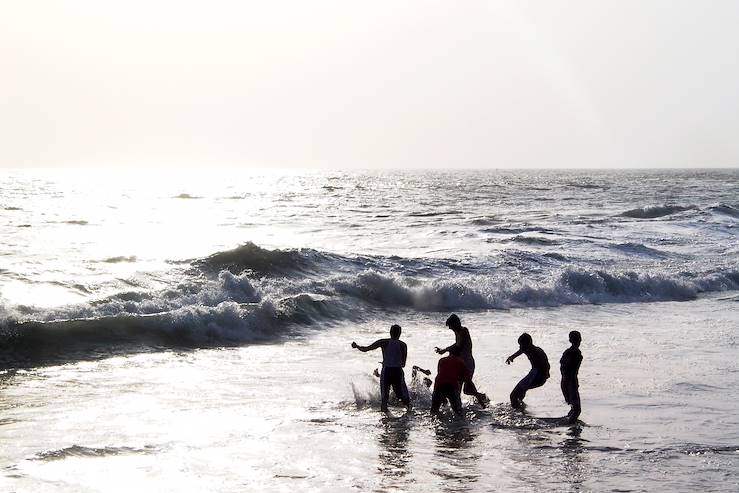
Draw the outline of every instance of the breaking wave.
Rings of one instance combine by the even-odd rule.
[[[158,451],[156,447],[148,445],[140,448],[130,447],[118,447],[110,446],[94,448],[77,445],[73,445],[62,449],[51,450],[40,453],[33,457],[34,460],[47,461],[63,460],[72,457],[100,457],[137,454],[145,454],[154,453]]]
[[[100,262],[109,263],[130,263],[135,262],[138,260],[136,256],[116,256],[114,257],[110,257],[103,260]]]
[[[726,204],[718,204],[709,208],[711,212],[733,217],[735,218],[739,218],[739,209]]]
[[[707,292],[739,289],[739,271],[718,272],[702,275],[687,275],[672,277],[667,275],[630,272],[614,272],[567,269],[544,280],[537,281],[520,278],[513,280],[475,276],[450,280],[440,279],[422,281],[372,271],[363,273],[351,280],[339,280],[333,283],[332,288],[341,295],[348,296],[382,307],[404,307],[429,311],[441,311],[461,309],[501,309],[519,307],[557,306],[571,304],[585,304],[658,301],[683,301],[695,299],[700,293]]]
[[[667,256],[667,253],[657,249],[646,246],[640,243],[628,242],[630,243],[623,243],[617,244],[612,247],[614,249],[628,254],[659,258],[663,258]]]
[[[556,240],[539,236],[532,236],[516,235],[516,236],[503,240],[502,239],[502,243],[511,242],[529,245],[537,246],[541,246],[556,245],[561,243]]]
[[[501,222],[501,220],[497,218],[493,217],[480,217],[469,220],[470,225],[483,226],[488,226],[496,224]]]
[[[518,227],[506,226],[499,227],[487,228],[480,231],[485,233],[502,234],[518,234],[532,232],[536,233],[549,234],[553,234],[555,231],[537,226],[524,226]]]
[[[697,210],[699,207],[692,205],[685,206],[675,205],[661,205],[659,206],[655,206],[643,207],[629,210],[622,213],[621,216],[639,219],[652,219],[671,215],[689,210]]]
[[[73,352],[132,346],[161,347],[195,347],[238,344],[281,339],[309,326],[317,327],[340,320],[358,320],[384,309],[409,309],[426,311],[479,310],[586,304],[693,300],[703,292],[739,290],[739,270],[733,265],[705,270],[612,270],[585,265],[573,266],[571,262],[553,262],[549,254],[538,255],[533,253],[510,252],[506,258],[475,263],[444,259],[414,259],[395,257],[354,257],[325,253],[314,250],[267,250],[250,243],[194,261],[178,278],[178,282],[164,289],[133,289],[85,303],[48,309],[0,304],[0,365],[8,367],[69,356]],[[616,247],[640,255],[659,256],[661,252],[639,245],[623,244]]]
[[[226,269],[232,272],[240,272],[247,270],[260,275],[287,273],[295,274],[313,272],[331,260],[332,256],[309,249],[283,250],[269,250],[261,248],[250,242],[237,248],[217,253],[204,259],[195,261],[193,265],[212,272]]]

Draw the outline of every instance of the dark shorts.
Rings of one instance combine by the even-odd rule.
[[[399,399],[406,404],[409,400],[409,395],[405,381],[403,369],[398,367],[393,367],[389,368],[383,368],[380,377],[381,396],[384,402],[386,402],[389,396],[389,391],[391,386],[398,400]]]
[[[548,380],[548,375],[541,373],[536,369],[532,369],[515,387],[512,393],[521,396],[522,399],[528,390],[542,386]]]
[[[431,413],[436,413],[444,403],[449,402],[455,414],[462,415],[462,407],[460,393],[460,389],[457,385],[451,384],[444,384],[435,388],[432,395]]]

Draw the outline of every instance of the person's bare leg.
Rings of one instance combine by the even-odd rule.
[[[524,406],[523,400],[526,394],[527,388],[527,379],[525,376],[516,386],[513,390],[510,395],[511,407],[518,409],[522,409]]]
[[[433,415],[438,415],[441,406],[444,402],[446,400],[441,391],[437,389],[433,392],[432,396],[431,413]]]
[[[481,407],[485,407],[490,402],[486,394],[479,392],[476,387],[472,381],[464,382],[463,391],[465,395],[471,395],[475,397]]]
[[[384,367],[380,377],[381,399],[381,412],[388,412],[388,405],[390,386],[387,381],[387,376]]]
[[[568,420],[570,424],[574,424],[577,422],[578,418],[581,413],[581,405],[579,391],[577,384],[573,383],[570,383],[569,388],[569,400],[571,405],[571,409],[568,415]]]
[[[453,411],[456,416],[461,417],[465,415],[462,409],[461,398],[460,394],[457,390],[453,395],[449,396],[449,401]]]
[[[392,384],[394,392],[396,396],[406,407],[410,411],[412,406],[411,405],[410,396],[407,388],[402,370],[401,370],[398,378]]]

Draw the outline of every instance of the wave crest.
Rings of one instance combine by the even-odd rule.
[[[329,260],[329,256],[320,253],[314,250],[306,249],[269,250],[259,247],[250,241],[234,249],[217,253],[204,259],[195,261],[194,265],[204,270],[217,272],[225,269],[235,273],[250,271],[259,275],[276,274],[288,274],[301,272],[305,273],[314,271],[321,263]]]
[[[378,309],[410,309],[426,311],[479,310],[586,304],[692,300],[702,292],[739,290],[739,272],[734,265],[700,271],[651,270],[647,271],[571,268],[571,262],[548,260],[550,254],[516,257],[515,250],[492,262],[471,263],[438,259],[412,259],[393,257],[345,257],[308,250],[268,250],[248,244],[192,263],[193,267],[183,272],[178,283],[161,290],[134,290],[122,292],[92,302],[49,309],[0,305],[0,363],[68,357],[70,353],[103,346],[108,348],[141,345],[170,347],[237,344],[281,338],[295,328],[338,320],[359,319]],[[652,255],[661,254],[640,244],[624,244],[616,246],[629,252]]]
[[[594,271],[567,269],[544,280],[536,281],[521,277],[511,280],[486,276],[471,276],[455,279],[438,279],[422,281],[393,274],[389,275],[374,271],[367,271],[355,277],[334,279],[331,287],[337,296],[348,296],[383,308],[404,307],[427,311],[444,311],[462,309],[489,309],[580,304],[662,301],[685,301],[695,299],[701,292],[732,290],[739,289],[739,271],[718,272],[701,275],[686,275],[674,277],[665,274],[651,273]]]
[[[725,204],[718,204],[708,208],[711,212],[733,217],[735,218],[739,218],[739,209],[735,207]]]
[[[683,206],[677,205],[660,205],[656,206],[650,206],[633,209],[621,213],[621,216],[640,219],[649,219],[662,217],[690,210],[696,210],[699,208],[694,205]]]

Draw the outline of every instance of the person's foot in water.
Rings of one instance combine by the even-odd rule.
[[[482,393],[477,393],[476,398],[480,406],[483,408],[487,407],[490,401],[486,394]]]

